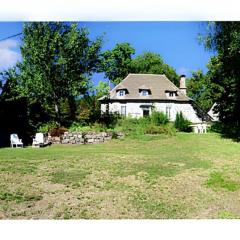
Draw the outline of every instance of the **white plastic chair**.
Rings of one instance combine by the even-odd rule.
[[[43,146],[48,144],[48,141],[46,141],[46,138],[43,133],[36,133],[35,138],[33,140],[32,146],[34,147],[38,147]]]
[[[15,144],[16,149],[18,147],[23,147],[23,143],[21,138],[20,140],[17,134],[11,134],[10,137],[11,147],[13,148]]]

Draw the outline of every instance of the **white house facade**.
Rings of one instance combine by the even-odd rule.
[[[103,97],[100,99],[101,103],[101,111],[106,112],[108,107],[110,113],[118,113],[122,115],[137,118],[151,115],[152,111],[157,111],[166,113],[170,121],[174,121],[176,117],[176,114],[182,112],[183,116],[194,124],[202,124],[211,120],[211,117],[197,106],[192,99],[186,96],[185,76],[181,76],[180,81],[180,86],[178,89],[165,75],[147,74],[130,74],[114,88],[110,91],[110,97]]]

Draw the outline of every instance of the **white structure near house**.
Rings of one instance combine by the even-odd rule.
[[[215,102],[209,111],[208,114],[209,115],[210,115],[212,119],[212,121],[216,122],[219,121],[219,115],[218,111],[217,113],[215,109],[217,105]]]
[[[160,111],[166,113],[170,121],[174,121],[177,113],[182,112],[184,117],[193,123],[194,126],[204,128],[203,132],[205,132],[207,126],[206,122],[211,121],[211,117],[201,109],[197,105],[193,100],[186,96],[185,76],[183,74],[180,78],[180,88],[176,87],[165,75],[149,74],[129,74],[126,78],[111,90],[109,98],[105,96],[99,99],[101,103],[101,112],[107,112],[107,104],[109,104],[109,112],[137,118],[150,115],[152,111]]]

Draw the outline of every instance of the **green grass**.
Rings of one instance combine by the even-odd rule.
[[[192,133],[178,133],[174,136],[160,135],[138,135],[95,145],[53,145],[49,147],[37,149],[33,148],[16,149],[6,148],[0,150],[0,218],[19,219],[41,218],[48,219],[61,219],[78,218],[90,219],[135,218],[139,219],[146,218],[156,219],[163,218],[240,218],[240,208],[238,200],[240,196],[240,144],[227,139],[223,139],[216,134],[197,135]]]
[[[228,190],[229,191],[235,191],[239,189],[240,189],[240,182],[233,181],[223,176],[223,173],[219,172],[214,172],[210,174],[210,178],[208,179],[207,184],[208,186],[213,188],[216,189],[223,188]]]

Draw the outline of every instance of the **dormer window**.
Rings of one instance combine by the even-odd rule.
[[[167,97],[170,98],[175,98],[177,96],[177,92],[176,91],[172,91],[166,90],[165,92]]]
[[[119,92],[119,96],[125,96],[125,90],[120,90]]]
[[[119,97],[123,97],[127,94],[129,93],[128,89],[124,87],[122,87],[116,90],[118,98]]]
[[[146,90],[142,90],[141,95],[144,96],[148,96],[149,94],[150,93]]]
[[[139,89],[139,92],[140,96],[149,96],[151,93],[150,89]]]

